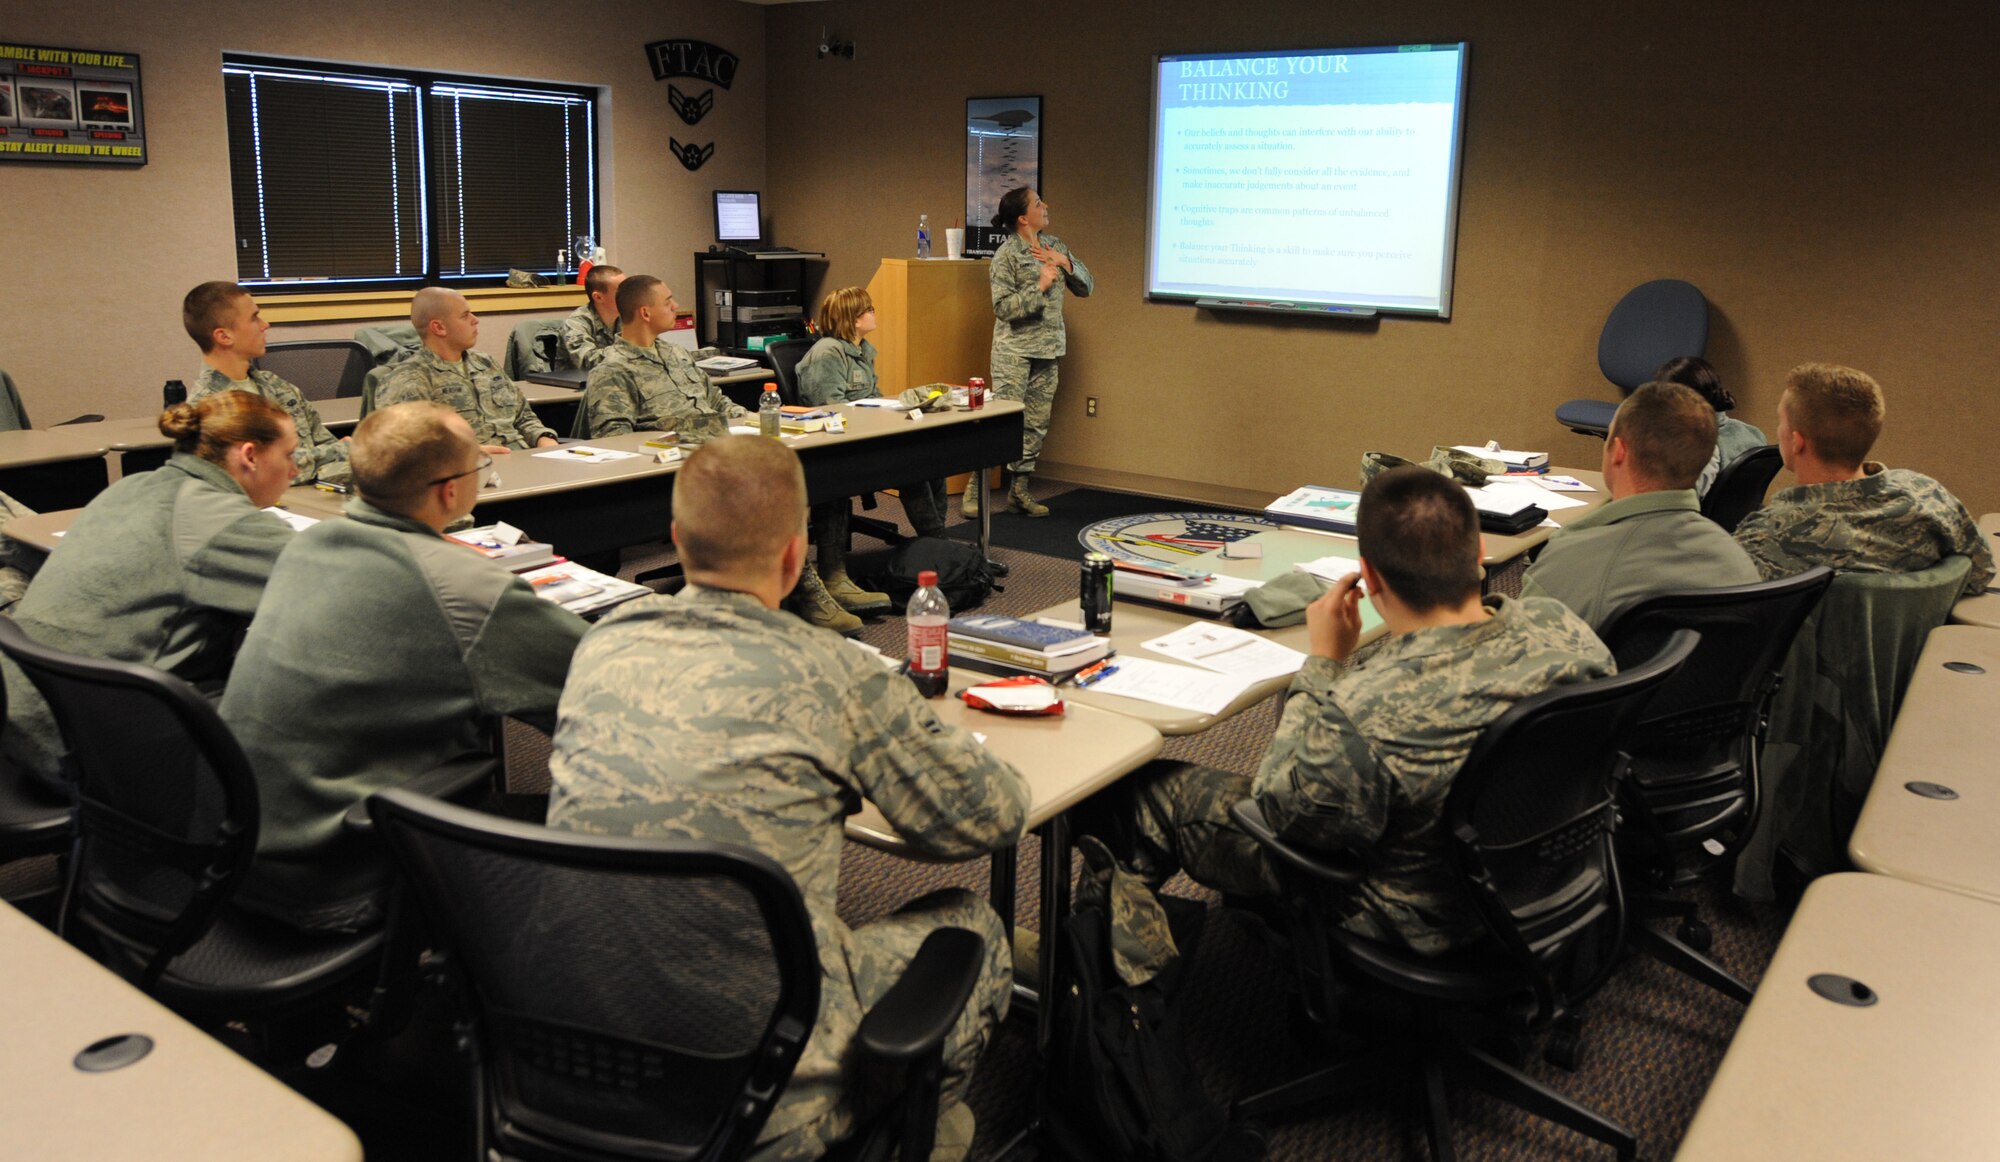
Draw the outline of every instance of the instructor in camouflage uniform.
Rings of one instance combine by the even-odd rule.
[[[675,431],[685,445],[725,433],[730,421],[748,418],[748,411],[727,398],[685,350],[671,342],[657,341],[672,326],[678,306],[669,287],[655,276],[637,275],[623,279],[616,296],[622,328],[619,339],[589,375],[581,406],[588,437],[597,439],[639,430]]]
[[[588,371],[601,362],[616,342],[620,329],[620,319],[616,304],[616,292],[626,276],[620,268],[606,264],[592,266],[584,281],[588,301],[562,320],[557,333],[564,360],[569,367]]]
[[[995,252],[990,265],[991,294],[996,317],[991,350],[991,380],[996,396],[1025,404],[1023,453],[1011,466],[1012,480],[1007,496],[1009,508],[1032,517],[1047,516],[1048,508],[1034,500],[1027,487],[1049,427],[1058,378],[1058,361],[1067,349],[1062,307],[1066,291],[1086,298],[1095,286],[1088,270],[1058,237],[1042,232],[1049,220],[1048,206],[1031,187],[1019,187],[1004,195],[991,224],[1015,232]],[[962,502],[962,515],[977,516],[977,489],[968,487]]]
[[[255,299],[238,284],[211,280],[192,289],[183,300],[183,325],[202,352],[203,365],[187,401],[193,404],[222,390],[237,390],[260,396],[284,409],[291,418],[298,437],[294,483],[309,483],[317,479],[343,484],[348,478],[349,445],[331,432],[301,390],[275,374],[250,366],[266,353],[268,326]]]
[[[394,366],[376,391],[375,406],[382,409],[403,402],[426,401],[444,404],[461,413],[483,451],[490,455],[506,454],[514,450],[555,446],[559,442],[554,432],[535,415],[525,396],[489,357],[475,350],[479,321],[462,294],[444,287],[425,287],[412,296],[412,323],[423,340],[423,350]]]
[[[1800,482],[1773,495],[1766,507],[1745,517],[1734,534],[1766,579],[1795,575],[1819,564],[1841,572],[1907,573],[1921,571],[1955,553],[1971,560],[1964,591],[1968,596],[1982,592],[1995,576],[1993,553],[1965,506],[1937,481],[1912,470],[1890,468],[1866,458],[1883,426],[1885,407],[1881,388],[1869,375],[1844,366],[1810,363],[1793,368],[1778,406],[1777,442],[1784,464]]]
[[[1228,817],[1232,804],[1254,798],[1277,833],[1307,848],[1358,854],[1369,870],[1348,907],[1348,928],[1428,954],[1439,954],[1476,939],[1482,926],[1448,866],[1441,811],[1452,782],[1481,731],[1516,702],[1561,684],[1601,677],[1616,669],[1608,651],[1582,622],[1551,598],[1480,598],[1481,544],[1475,509],[1461,486],[1427,469],[1413,466],[1383,472],[1363,492],[1357,530],[1363,566],[1307,608],[1312,653],[1299,673],[1267,756],[1254,779],[1190,764],[1159,762],[1085,806],[1077,825],[1105,839],[1121,862],[1157,887],[1182,867],[1198,882],[1228,893],[1253,896],[1275,894],[1278,885],[1260,847]],[[1358,641],[1362,583],[1391,634],[1370,656],[1343,670]]]
[[[959,888],[916,899],[888,918],[850,930],[835,910],[844,821],[866,796],[918,854],[943,859],[970,859],[1016,843],[1024,826],[1030,794],[1021,776],[964,731],[943,725],[910,684],[872,656],[779,610],[807,555],[805,479],[795,453],[776,441],[742,436],[715,440],[693,453],[679,474],[673,500],[673,536],[690,582],[681,596],[641,599],[606,617],[584,638],[559,707],[551,766],[550,826],[597,834],[723,841],[751,846],[778,860],[796,880],[812,916],[823,973],[820,1015],[803,1054],[751,1157],[760,1161],[817,1158],[898,1096],[853,1076],[850,1047],[862,1015],[897,979],[928,933],[942,927],[966,928],[984,937],[987,963],[972,997],[947,1039],[936,1159],[961,1158],[972,1138],[972,1116],[963,1102],[971,1070],[1007,1009],[1011,979],[1007,935],[989,904]]]

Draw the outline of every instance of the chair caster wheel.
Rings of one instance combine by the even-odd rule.
[[[1548,1063],[1569,1072],[1575,1072],[1580,1062],[1581,1050],[1581,1021],[1574,1018],[1566,1017],[1558,1020],[1551,1030],[1544,1045],[1543,1056]]]
[[[1691,918],[1682,921],[1675,932],[1680,942],[1698,952],[1706,953],[1712,948],[1712,931],[1706,923],[1698,919]]]

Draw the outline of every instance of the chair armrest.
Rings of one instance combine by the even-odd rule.
[[[1259,842],[1279,863],[1321,884],[1338,887],[1350,887],[1365,880],[1366,868],[1359,858],[1347,853],[1325,852],[1308,852],[1281,839],[1265,818],[1256,800],[1245,799],[1231,806],[1230,813],[1235,823]]]
[[[64,421],[52,426],[65,426],[83,423],[103,422],[105,417],[101,414],[82,414],[69,420]]]
[[[492,785],[502,772],[499,758],[489,754],[470,754],[448,760],[406,784],[406,790],[432,798],[460,803],[471,792],[483,785]],[[365,797],[349,808],[343,819],[344,830],[351,835],[372,835],[374,826]]]
[[[868,1055],[887,1064],[909,1064],[940,1048],[976,986],[986,953],[982,937],[963,928],[942,928],[928,935],[900,978],[864,1016],[858,1029],[857,1042]]]

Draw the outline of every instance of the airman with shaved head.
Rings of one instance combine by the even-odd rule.
[[[423,350],[393,367],[376,390],[377,408],[411,401],[427,401],[449,405],[465,419],[482,449],[492,455],[558,443],[555,433],[535,416],[524,394],[489,357],[475,350],[479,320],[462,294],[446,287],[424,287],[413,296],[411,321],[423,341]]]

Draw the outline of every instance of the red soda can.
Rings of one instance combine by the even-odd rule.
[[[980,377],[972,377],[968,380],[967,405],[969,410],[981,410],[985,404],[987,396],[987,381]]]

